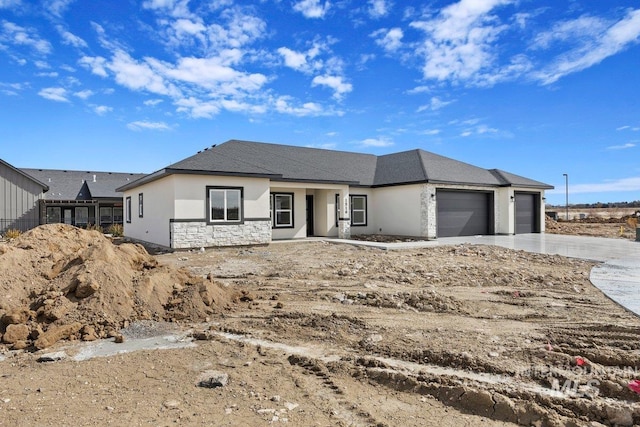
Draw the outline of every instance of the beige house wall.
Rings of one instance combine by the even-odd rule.
[[[170,247],[169,222],[174,215],[175,183],[175,176],[171,175],[127,191],[123,193],[124,219],[124,233],[126,237],[163,246]],[[143,217],[138,216],[138,194],[143,194]],[[131,214],[129,219],[127,216],[127,197],[131,197]]]

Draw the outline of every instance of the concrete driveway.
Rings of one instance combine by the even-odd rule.
[[[550,234],[523,234],[511,236],[477,236],[440,238],[436,241],[397,243],[381,243],[361,242],[357,243],[391,250],[396,249],[417,248],[441,245],[472,244],[480,244],[501,246],[507,248],[545,254],[553,254],[602,262],[603,263],[593,268],[590,275],[591,282],[613,300],[640,316],[640,242],[621,239],[615,239],[581,236],[573,236]]]

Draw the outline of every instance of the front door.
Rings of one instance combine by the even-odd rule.
[[[307,236],[314,236],[314,200],[312,195],[306,195],[306,218],[307,232]]]

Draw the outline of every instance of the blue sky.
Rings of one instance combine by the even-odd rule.
[[[564,204],[565,172],[569,175],[570,203],[640,200],[640,4],[614,0],[472,0],[423,2],[392,0],[148,0],[144,1],[112,0],[0,0],[0,46],[1,158],[18,167],[134,172],[152,172],[227,139],[241,139],[381,154],[419,148],[487,168],[498,168],[557,186],[547,194],[547,203]]]

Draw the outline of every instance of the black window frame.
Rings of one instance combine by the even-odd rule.
[[[270,215],[273,229],[278,229],[295,228],[295,216],[294,193],[288,192],[272,192],[270,196]],[[290,224],[283,225],[277,224],[276,197],[280,197],[278,196],[289,197],[291,206],[289,210],[290,210]]]
[[[356,227],[366,227],[368,224],[368,199],[367,195],[359,194],[351,194],[350,197],[350,225]],[[364,214],[364,223],[355,223],[354,220],[354,210],[355,212],[353,200],[355,198],[364,198],[364,209],[357,209],[357,211],[362,211]]]
[[[126,223],[131,223],[132,221],[132,201],[131,196],[127,196],[125,200],[125,217]]]
[[[222,186],[206,186],[206,196],[205,217],[208,225],[236,225],[244,223],[244,187]],[[211,209],[211,190],[220,191],[225,191],[224,195],[225,205],[227,200],[226,191],[239,191],[240,196],[238,220],[227,220],[228,213],[227,208],[224,208],[225,214],[225,219],[221,220],[212,220]]]
[[[143,193],[139,193],[138,196],[138,216],[139,218],[143,218],[143,208],[144,200]]]

